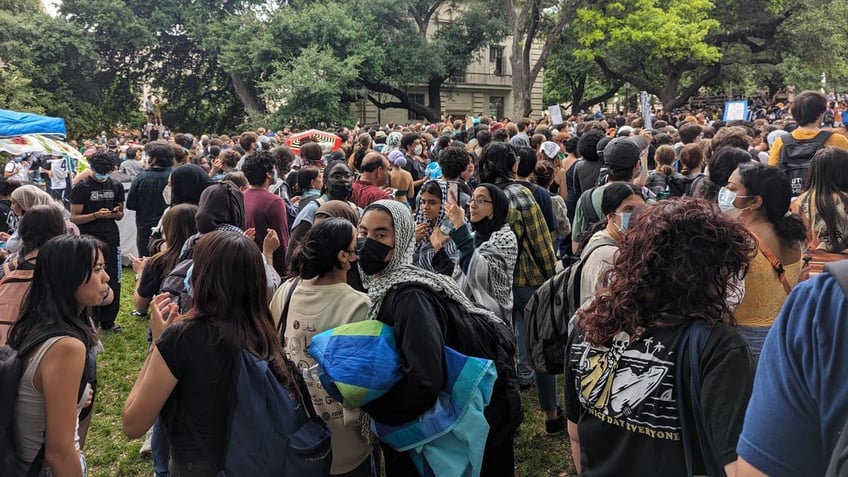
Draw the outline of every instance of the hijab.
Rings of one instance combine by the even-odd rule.
[[[171,205],[175,206],[183,203],[198,204],[202,193],[208,186],[214,182],[203,169],[203,168],[195,164],[186,164],[178,167],[173,170],[170,177],[171,189]]]
[[[357,227],[359,223],[359,217],[358,213],[351,205],[346,202],[338,200],[331,200],[321,204],[315,213],[316,217],[320,214],[329,218],[342,218],[347,220]]]
[[[229,181],[223,181],[219,183],[213,183],[203,191],[200,197],[196,217],[197,230],[201,234],[208,233],[218,229],[222,226],[227,225],[236,227],[240,229],[244,229],[245,213],[243,195],[237,186]]]
[[[498,187],[490,183],[483,183],[478,187],[485,187],[488,191],[491,197],[493,210],[493,217],[483,219],[475,223],[471,223],[471,227],[474,232],[475,244],[479,248],[480,244],[488,240],[494,232],[500,230],[507,221],[508,214],[510,209],[510,201],[504,192]]]
[[[411,212],[406,206],[394,200],[380,200],[369,206],[366,211],[378,210],[389,214],[394,225],[395,239],[394,252],[386,268],[378,275],[362,275],[363,283],[368,291],[368,296],[373,304],[366,319],[376,319],[386,295],[393,289],[403,284],[414,283],[423,285],[440,296],[444,296],[456,302],[469,313],[483,315],[493,322],[504,323],[494,313],[475,306],[461,290],[452,278],[427,271],[412,265],[412,260],[415,225]]]

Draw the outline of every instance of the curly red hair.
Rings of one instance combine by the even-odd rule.
[[[585,340],[594,346],[606,346],[615,334],[622,330],[634,336],[638,329],[656,326],[677,326],[689,318],[704,319],[712,323],[723,321],[733,324],[735,320],[726,302],[727,291],[738,286],[734,278],[742,279],[757,251],[754,239],[742,224],[724,214],[710,201],[685,197],[643,207],[633,218],[618,251],[613,268],[609,272],[610,284],[598,292],[589,306],[578,311],[577,326],[583,331]]]

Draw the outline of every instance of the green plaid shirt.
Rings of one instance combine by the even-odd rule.
[[[538,287],[547,280],[554,276],[556,259],[552,242],[552,238],[541,210],[530,191],[518,182],[500,186],[510,201],[511,208],[508,218],[508,223],[518,239],[519,251],[514,276],[513,286],[531,286]]]

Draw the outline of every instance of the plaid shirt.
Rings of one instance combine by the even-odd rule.
[[[508,218],[508,223],[518,239],[519,247],[519,253],[514,275],[514,281],[513,286],[532,286],[537,287],[554,276],[556,259],[550,233],[540,207],[536,202],[532,194],[526,187],[514,182],[500,185],[510,202],[511,208]]]

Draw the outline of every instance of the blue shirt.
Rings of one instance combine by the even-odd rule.
[[[749,403],[737,450],[738,455],[762,472],[774,476],[824,475],[831,454],[843,428],[848,420],[848,386],[844,383],[848,372],[848,354],[845,346],[848,341],[848,301],[835,279],[825,272],[796,286],[787,299],[764,344],[755,378],[753,394]]]

